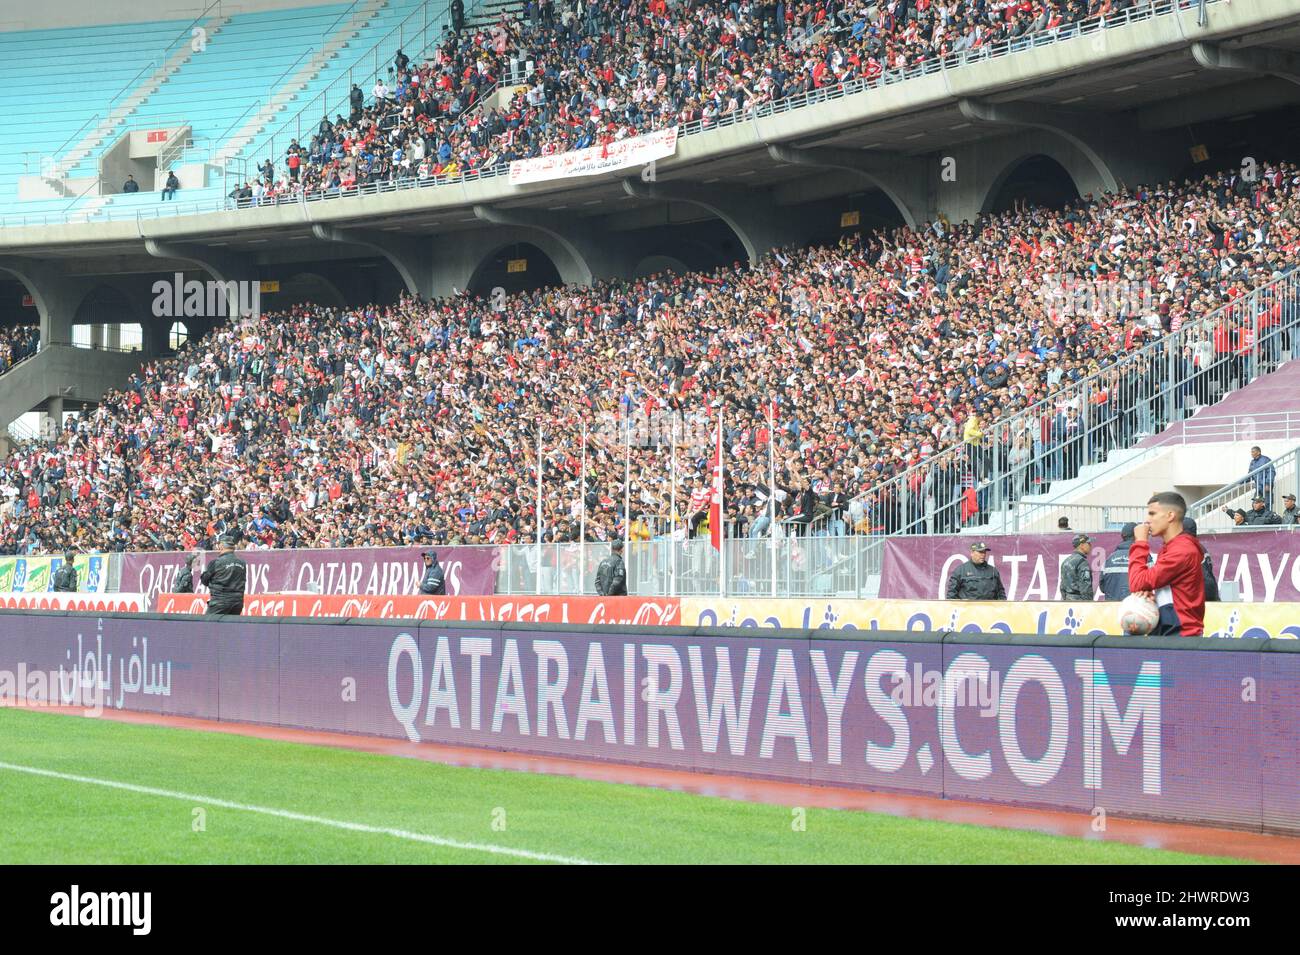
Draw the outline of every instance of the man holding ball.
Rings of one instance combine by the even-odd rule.
[[[1184,531],[1183,522],[1187,507],[1184,497],[1176,492],[1158,492],[1148,502],[1147,521],[1136,525],[1129,553],[1129,582],[1132,593],[1145,592],[1152,595],[1158,607],[1160,619],[1152,635],[1202,636],[1204,632],[1205,592],[1202,570],[1203,548],[1197,539]],[[1165,543],[1153,566],[1147,567],[1150,550],[1149,539],[1153,534]]]

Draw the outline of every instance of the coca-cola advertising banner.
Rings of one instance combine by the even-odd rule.
[[[372,596],[326,596],[295,594],[267,594],[245,598],[243,616],[402,619],[453,621],[581,624],[598,625],[677,625],[680,621],[680,600],[676,598],[604,597],[576,596],[450,597]],[[205,613],[208,597],[202,594],[159,594],[156,610],[161,613]]]
[[[1237,641],[1228,649],[1183,649],[1201,642],[1077,637],[1054,643],[1008,642],[1006,637],[778,630],[560,626],[436,622],[219,620],[0,612],[0,698],[61,701],[84,686],[106,706],[453,745],[964,799],[1300,833],[1300,657],[1291,641]]]
[[[248,564],[246,594],[284,593],[288,592],[342,595],[416,594],[425,572],[421,554],[427,547],[389,548],[241,550],[238,555]],[[495,592],[501,550],[493,546],[437,548],[436,553],[445,574],[446,590],[449,595],[487,595]],[[144,593],[152,603],[160,593],[171,593],[186,556],[184,552],[122,554],[120,590]],[[205,592],[199,581],[201,569],[216,556],[216,552],[206,552],[194,566],[194,581],[198,592]]]
[[[989,562],[999,568],[1008,601],[1047,601],[1060,599],[1060,566],[1072,552],[1072,532],[1051,534],[1017,535],[981,537],[958,535],[892,537],[886,538],[879,596],[887,598],[944,599],[949,575],[969,557],[971,543],[982,540],[989,545]],[[1300,533],[1284,531],[1251,531],[1201,535],[1199,539],[1211,556],[1219,582],[1236,582],[1242,602],[1300,601]],[[1118,532],[1101,532],[1089,535],[1095,543],[1089,558],[1097,584],[1106,558],[1121,541]],[[1157,553],[1161,543],[1155,540],[1151,549]]]

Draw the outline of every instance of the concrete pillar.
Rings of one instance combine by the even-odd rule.
[[[89,279],[68,276],[54,265],[20,257],[0,258],[0,270],[9,272],[21,281],[33,297],[40,320],[41,347],[45,347],[49,344],[70,344],[72,340],[72,326],[78,307],[95,283]]]
[[[52,423],[51,427],[53,433],[61,432],[65,402],[62,397],[50,397],[46,403],[45,414]]]

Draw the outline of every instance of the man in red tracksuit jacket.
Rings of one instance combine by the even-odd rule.
[[[1194,536],[1183,531],[1183,520],[1187,507],[1184,497],[1176,492],[1159,492],[1148,501],[1148,521],[1136,525],[1129,555],[1129,582],[1131,591],[1152,593],[1159,609],[1160,619],[1152,635],[1203,636],[1204,630],[1205,596],[1202,562],[1204,554],[1202,546]],[[1152,567],[1147,566],[1150,549],[1148,539],[1153,534],[1165,542]]]

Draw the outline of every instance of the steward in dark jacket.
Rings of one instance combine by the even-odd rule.
[[[445,575],[443,569],[438,561],[436,552],[429,551],[421,553],[425,563],[425,573],[420,585],[420,595],[445,595]]]
[[[186,557],[185,565],[178,574],[176,581],[173,587],[173,592],[179,594],[192,594],[194,591],[194,585],[192,567],[197,555],[191,554]]]
[[[956,600],[1006,600],[1006,594],[997,568],[987,562],[988,546],[982,542],[971,545],[971,559],[960,566],[949,578],[946,593],[947,599]]]
[[[1202,569],[1205,591],[1205,601],[1210,602],[1219,602],[1221,598],[1213,566],[1213,560],[1206,550],[1202,562]],[[1183,524],[1185,532],[1198,539],[1198,527],[1194,519],[1184,517]],[[1204,546],[1202,542],[1202,550]]]
[[[74,566],[74,559],[75,555],[71,552],[66,552],[63,563],[55,574],[52,582],[54,592],[67,593],[74,593],[78,591],[78,579],[76,570]]]
[[[1094,591],[1092,574],[1088,559],[1092,546],[1091,538],[1084,534],[1078,534],[1073,538],[1074,552],[1062,563],[1060,587],[1062,598],[1066,600],[1093,601]]]
[[[1129,549],[1134,540],[1135,523],[1129,522],[1121,528],[1121,542],[1108,557],[1102,569],[1100,586],[1104,601],[1121,601],[1130,595],[1130,591],[1128,579]]]
[[[205,569],[201,575],[201,582],[210,588],[210,596],[206,611],[206,615],[238,615],[242,613],[247,571],[246,563],[233,551],[234,543],[230,538],[222,538],[218,545],[219,555]]]
[[[627,596],[626,579],[626,572],[622,556],[623,542],[615,540],[611,546],[611,554],[602,561],[598,567],[595,580],[595,587],[598,594],[602,596]]]

